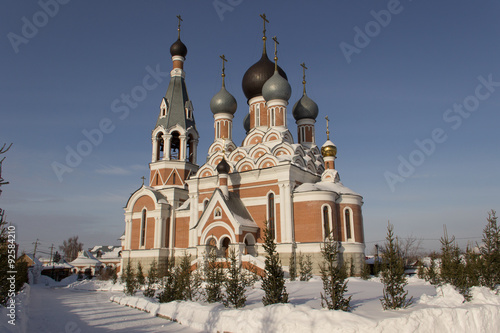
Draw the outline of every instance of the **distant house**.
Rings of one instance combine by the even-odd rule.
[[[48,262],[43,264],[42,270],[41,274],[50,277],[56,281],[60,281],[65,278],[71,275],[75,267],[64,260],[62,260],[58,263],[56,263]]]
[[[84,272],[87,276],[95,275],[103,265],[101,261],[95,258],[93,254],[90,251],[86,250],[84,251],[80,251],[76,259],[69,263],[70,265],[74,266],[73,272]]]
[[[121,267],[121,262],[122,246],[95,246],[91,249],[89,249],[89,252],[105,266],[103,267],[116,268],[117,272],[119,272]]]

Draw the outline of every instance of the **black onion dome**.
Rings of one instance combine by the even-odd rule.
[[[187,48],[183,42],[179,39],[171,45],[170,50],[171,56],[181,56],[185,58],[187,54]]]
[[[244,128],[247,134],[250,130],[250,114],[248,113],[245,117],[243,123]]]
[[[275,71],[273,75],[270,79],[266,81],[262,88],[262,95],[266,101],[274,100],[278,99],[288,101],[291,95],[291,87],[287,80],[285,79]]]
[[[234,97],[223,87],[222,87],[220,91],[211,99],[210,104],[210,108],[213,114],[224,113],[228,113],[233,115],[236,111],[237,107],[237,103]]]
[[[296,121],[303,119],[315,119],[318,115],[319,110],[318,109],[318,105],[304,93],[302,97],[296,102],[293,108],[292,113]]]
[[[222,158],[222,159],[217,166],[216,169],[219,174],[228,174],[230,170],[230,166],[229,165],[225,159],[226,158]]]
[[[261,59],[249,68],[245,73],[243,77],[242,84],[242,88],[245,95],[248,100],[254,97],[262,95],[262,88],[266,81],[273,76],[275,66],[273,62],[269,60],[266,52],[263,52]],[[283,78],[287,79],[286,73],[278,66],[278,72]]]

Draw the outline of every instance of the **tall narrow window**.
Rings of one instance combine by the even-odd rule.
[[[179,159],[180,147],[180,134],[177,132],[173,132],[172,134],[172,138],[170,144],[171,144],[170,149],[170,159],[173,160],[177,160]]]
[[[204,202],[204,205],[203,203],[204,209],[203,207],[204,211],[207,207],[209,203],[209,201],[207,198]]]
[[[270,111],[270,118],[269,123],[270,121],[270,126],[274,126],[275,124],[275,108],[271,108]]]
[[[220,138],[220,123],[218,120],[216,123],[216,138]]]
[[[146,220],[147,218],[146,209],[143,209],[142,213],[141,222],[141,228],[140,241],[140,245],[142,248],[145,244],[146,226]]]
[[[275,232],[275,215],[274,194],[270,193],[268,197],[268,227],[271,233],[273,239],[277,238],[276,237]]]
[[[176,175],[175,170],[172,176],[173,182],[173,184],[175,184],[176,180]]]
[[[323,209],[323,219],[324,233],[324,237],[325,239],[329,236],[331,231],[330,228],[330,216],[328,206],[324,206]]]
[[[352,238],[351,225],[351,216],[350,211],[349,209],[345,209],[345,217],[346,235],[346,240],[348,240]]]
[[[260,126],[260,104],[256,104],[255,107],[255,127]]]

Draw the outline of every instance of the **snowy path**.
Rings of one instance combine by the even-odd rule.
[[[154,317],[147,313],[110,302],[109,298],[112,293],[106,292],[80,291],[66,288],[51,288],[35,285],[31,290],[28,319],[28,332],[47,333],[127,332],[198,332],[191,328],[160,318]]]

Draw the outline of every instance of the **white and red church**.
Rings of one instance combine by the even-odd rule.
[[[152,133],[152,152],[149,183],[145,184],[130,196],[125,208],[125,233],[123,239],[122,266],[129,260],[134,266],[139,260],[146,269],[154,259],[162,266],[171,255],[178,257],[188,252],[195,261],[209,248],[216,247],[220,256],[226,255],[229,248],[234,248],[242,261],[262,267],[265,255],[262,246],[264,228],[269,228],[274,236],[283,264],[287,265],[292,251],[310,255],[316,263],[320,261],[322,241],[332,232],[340,242],[344,262],[355,264],[354,270],[360,272],[365,250],[362,211],[363,197],[342,184],[335,166],[337,148],[328,138],[321,148],[316,145],[315,124],[319,112],[317,104],[307,96],[304,79],[303,96],[296,102],[291,111],[297,126],[297,142],[288,128],[287,117],[291,87],[283,70],[267,57],[265,33],[262,57],[245,72],[242,82],[243,91],[248,101],[244,126],[247,135],[240,146],[232,141],[233,117],[237,109],[237,100],[226,90],[223,69],[221,90],[209,101],[214,121],[214,139],[208,151],[207,162],[202,165],[197,164],[199,134],[196,128],[194,109],[187,92],[184,68],[187,50],[180,38],[170,47],[173,65],[168,89],[161,101],[159,115]]]

